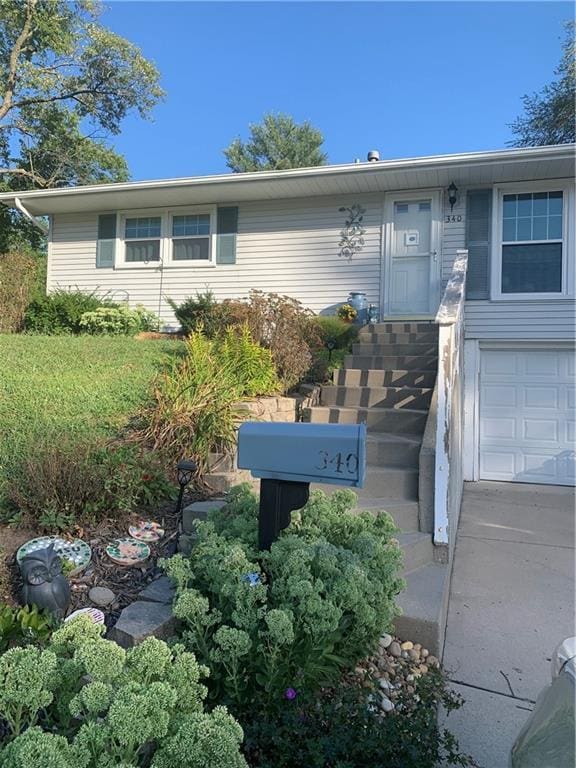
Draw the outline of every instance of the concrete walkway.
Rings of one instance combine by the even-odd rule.
[[[471,754],[482,768],[507,768],[509,751],[519,730],[531,711],[537,695],[550,679],[550,656],[557,644],[574,633],[574,489],[552,486],[488,482],[466,483],[456,546],[443,662],[456,690],[466,701],[464,707],[446,718],[446,725],[457,737],[464,752]]]

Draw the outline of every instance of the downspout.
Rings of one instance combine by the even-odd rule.
[[[27,218],[31,221],[34,226],[41,231],[44,235],[48,235],[49,230],[47,226],[42,222],[41,222],[28,211],[17,196],[14,200],[15,207]]]

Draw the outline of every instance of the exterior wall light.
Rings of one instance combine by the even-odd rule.
[[[458,189],[453,181],[448,188],[448,202],[450,203],[451,211],[452,211],[454,206],[457,201],[457,195]]]

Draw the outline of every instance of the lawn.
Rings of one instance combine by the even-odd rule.
[[[153,376],[168,356],[178,354],[181,348],[180,342],[153,340],[143,341],[122,337],[0,335],[0,480],[9,463],[41,441],[77,435],[107,436],[123,426],[146,399]]]

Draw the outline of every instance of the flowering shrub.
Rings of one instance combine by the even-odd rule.
[[[92,311],[84,312],[79,321],[79,327],[81,332],[106,335],[134,335],[143,331],[157,330],[159,326],[159,320],[157,316],[142,305],[137,305],[135,309],[131,309],[127,306],[121,305],[116,307],[99,307]]]
[[[0,656],[0,715],[6,723],[8,736],[0,746],[0,765],[5,768],[108,768],[138,766],[157,768],[248,768],[238,749],[244,735],[242,729],[222,706],[208,714],[202,710],[207,688],[201,682],[209,673],[182,645],[171,648],[154,637],[127,651],[101,637],[101,628],[82,616],[54,632],[49,649],[15,648]]]
[[[182,639],[203,663],[211,665],[210,693],[217,700],[229,703],[237,714],[250,708],[252,701],[270,702],[297,697],[299,690],[313,689],[337,679],[342,669],[369,654],[396,614],[394,598],[403,585],[398,576],[401,554],[392,537],[396,529],[388,514],[351,513],[356,497],[350,490],[337,490],[330,498],[318,490],[300,513],[293,513],[293,522],[267,552],[257,552],[258,499],[246,484],[230,491],[228,506],[210,513],[208,522],[196,522],[198,538],[190,557],[177,556],[166,562],[166,570],[178,585],[174,611],[184,624]]]

